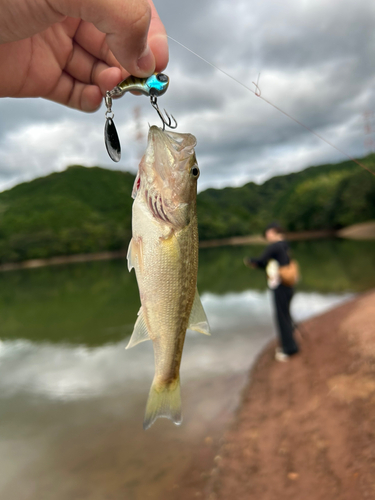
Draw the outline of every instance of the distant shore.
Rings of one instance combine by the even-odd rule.
[[[43,259],[32,259],[20,262],[10,263],[5,263],[0,265],[0,272],[34,268],[57,265],[95,261],[121,259],[125,258],[127,254],[127,249],[122,250],[93,253],[57,256]],[[339,231],[313,231],[291,232],[285,234],[287,241],[293,241],[311,240],[335,237],[362,240],[375,239],[375,222],[367,222],[347,227]],[[200,248],[207,248],[225,246],[254,245],[267,245],[265,238],[261,235],[250,235],[248,236],[240,236],[228,238],[211,240],[205,240],[200,242]]]
[[[375,239],[375,221],[368,221],[370,222],[361,223],[350,226],[337,231],[331,230],[324,230],[292,232],[286,232],[285,236],[288,241],[299,241],[315,239],[331,238],[336,237],[340,238],[362,240]],[[238,236],[229,238],[200,241],[200,248],[204,248],[224,246],[251,245],[263,245],[268,244],[262,235],[250,235],[248,236]]]
[[[57,265],[95,261],[120,259],[125,258],[127,254],[127,250],[122,250],[118,251],[111,251],[96,253],[59,256],[42,259],[32,259],[20,262],[12,263],[5,263],[0,265],[0,272],[34,268]]]
[[[200,242],[200,248],[204,248],[224,246],[251,245],[266,245],[267,243],[266,239],[261,235],[250,235],[248,236],[240,236],[222,239],[206,240]],[[285,236],[288,241],[294,241],[316,239],[331,238],[336,236],[336,231],[303,231],[301,232],[295,232],[285,233]]]

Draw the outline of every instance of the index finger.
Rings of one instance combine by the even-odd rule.
[[[168,53],[165,30],[153,4],[146,0],[52,0],[53,6],[59,12],[70,17],[79,18],[89,22],[98,28],[101,32],[106,34],[106,42],[118,61],[129,73],[139,77],[148,76],[154,71],[157,65],[161,68],[167,64],[168,58]],[[153,50],[149,46],[147,42],[149,27],[150,29],[150,43]]]
[[[148,0],[151,8],[151,21],[148,36],[148,43],[154,55],[156,64],[155,71],[159,72],[164,70],[166,68],[169,59],[168,42],[166,31],[164,26],[157,12],[152,0]]]

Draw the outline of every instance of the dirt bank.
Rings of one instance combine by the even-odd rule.
[[[227,500],[233,498],[237,500],[346,500],[375,499],[375,290],[303,324],[305,335],[301,340],[302,353],[285,364],[274,362],[274,345],[270,345],[262,354],[251,373],[249,384],[243,394],[243,401],[209,468],[200,469],[198,456],[192,464],[190,473],[184,476],[184,488],[180,488],[179,500],[198,498],[210,500]]]

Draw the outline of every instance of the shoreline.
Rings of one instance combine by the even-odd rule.
[[[314,500],[357,500],[375,497],[375,464],[372,457],[375,451],[375,334],[375,290],[370,290],[327,312],[302,323],[304,336],[299,338],[302,352],[285,363],[277,363],[274,359],[275,340],[268,344],[250,369],[247,383],[243,391],[241,401],[209,467],[202,471],[192,462],[191,470],[185,475],[190,478],[180,487],[179,500],[185,500],[196,497],[206,500],[225,500],[232,497],[241,500],[263,499]]]
[[[19,262],[12,262],[0,264],[0,272],[28,269],[50,266],[106,260],[113,260],[126,258],[127,254],[127,248],[122,250],[112,251],[106,251],[94,253],[63,255],[40,259],[32,259]],[[375,239],[375,222],[370,222],[347,227],[339,231],[313,231],[289,232],[285,233],[285,236],[288,241],[301,241],[332,238],[354,239],[359,240]],[[247,236],[240,236],[228,238],[200,241],[199,248],[209,248],[227,246],[256,245],[267,245],[265,238],[261,235],[251,235]]]
[[[237,236],[228,238],[209,240],[204,240],[200,242],[200,248],[205,248],[225,246],[252,245],[267,245],[267,240],[261,235],[250,235],[248,236]],[[285,232],[285,238],[289,241],[300,241],[330,238],[338,237],[336,231],[303,231],[301,232]]]
[[[61,256],[57,256],[43,259],[32,259],[24,261],[12,263],[5,263],[0,265],[0,272],[27,269],[58,265],[61,265],[73,263],[79,263],[95,261],[110,260],[121,259],[126,258],[127,250],[120,250],[118,251],[110,251],[88,254],[77,254]]]

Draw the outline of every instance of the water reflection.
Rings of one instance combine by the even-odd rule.
[[[52,497],[56,500],[91,499],[133,500],[178,498],[180,480],[193,460],[209,468],[224,426],[228,423],[237,404],[251,363],[273,335],[271,303],[262,273],[248,270],[242,264],[242,255],[259,253],[260,248],[214,248],[201,252],[199,282],[202,299],[214,334],[210,337],[193,332],[188,332],[181,370],[184,425],[176,427],[168,421],[160,420],[147,432],[142,431],[143,413],[153,374],[153,355],[151,343],[145,342],[128,351],[124,349],[139,307],[138,292],[133,274],[128,274],[124,261],[92,263],[0,274],[0,293],[1,340],[0,347],[0,498],[16,500],[33,500]],[[293,246],[295,254],[301,264],[304,281],[293,302],[293,313],[297,321],[325,310],[351,297],[350,293],[375,284],[374,255],[369,246],[350,242],[310,242]]]
[[[131,333],[139,306],[138,292],[134,273],[128,273],[125,261],[87,263],[14,272],[0,274],[0,313],[1,317],[0,334],[2,339],[26,339],[42,342],[65,342],[90,346],[119,342]],[[375,258],[374,243],[336,240],[310,242],[299,242],[292,245],[293,253],[300,263],[303,279],[298,288],[301,291],[328,293],[359,292],[375,285]],[[219,295],[248,290],[266,290],[264,273],[244,268],[242,260],[244,255],[258,255],[262,248],[258,247],[230,247],[201,250],[198,286],[201,293],[208,292]]]
[[[132,351],[124,351],[127,341],[105,344],[98,347],[76,346],[67,344],[37,343],[24,340],[9,341],[3,340],[0,344],[0,393],[2,397],[8,397],[17,393],[39,395],[53,399],[70,400],[121,392],[127,387],[127,391],[139,391],[138,384],[142,381],[152,381],[154,368],[151,343],[142,344]],[[232,293],[221,296],[206,293],[201,297],[209,318],[214,335],[213,340],[190,331],[184,355],[182,376],[184,380],[214,376],[220,374],[241,372],[248,367],[255,351],[269,339],[272,328],[270,301],[267,292],[246,291],[238,294]],[[296,319],[300,320],[317,313],[322,312],[350,297],[350,294],[324,297],[317,294],[300,293],[294,298],[293,309]]]
[[[110,342],[118,342],[131,333],[140,303],[134,273],[128,273],[125,261],[109,261],[51,267],[5,273],[0,273],[0,311],[1,319],[0,334],[2,338],[20,338],[38,341],[79,343],[92,346]]]

